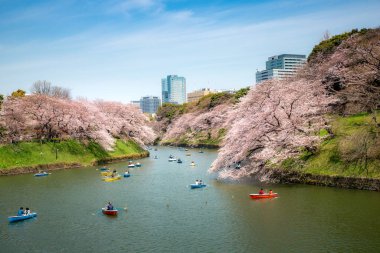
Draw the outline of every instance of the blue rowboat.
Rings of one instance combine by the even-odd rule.
[[[190,184],[191,189],[201,188],[206,187],[206,184]]]
[[[142,166],[141,163],[137,163],[136,162],[135,167],[141,167]]]
[[[129,173],[125,173],[124,176],[125,177],[130,177],[130,174]]]
[[[105,167],[104,167],[102,167],[101,166],[100,171],[105,171],[109,169]]]
[[[50,174],[46,172],[42,172],[44,173],[37,173],[33,175],[37,177],[47,176]]]
[[[37,213],[32,213],[28,215],[16,216],[12,216],[8,217],[9,222],[15,222],[24,220],[32,218],[37,216]]]

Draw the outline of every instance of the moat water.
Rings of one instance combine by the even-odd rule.
[[[0,177],[0,252],[380,252],[380,192],[375,192],[300,185],[264,185],[260,183],[227,183],[216,180],[214,175],[208,174],[207,170],[217,154],[215,150],[204,150],[203,154],[194,149],[187,152],[172,147],[158,147],[158,151],[151,150],[151,157],[139,160],[144,166],[130,169],[132,176],[115,182],[102,182],[98,167],[92,167],[55,171],[47,177],[36,178],[32,174],[4,177]],[[6,218],[15,214],[20,206],[27,207],[39,214],[37,218],[10,224]],[[260,187],[271,188],[280,194],[278,198],[267,200],[251,200],[248,194],[258,192]],[[100,209],[110,200],[119,211],[118,217],[109,217],[102,214]],[[201,178],[207,184],[207,188],[191,190],[188,185]],[[109,168],[124,172],[128,162],[109,164]],[[167,162],[170,154],[182,159],[184,163]],[[195,167],[190,166],[191,161],[196,163]]]

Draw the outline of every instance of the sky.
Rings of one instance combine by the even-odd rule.
[[[380,26],[380,1],[359,1],[341,0],[266,1],[196,0],[190,1],[176,0],[0,0],[0,94],[9,95],[13,90],[22,89],[29,92],[33,83],[38,80],[48,80],[54,85],[60,86],[70,89],[73,97],[80,97],[127,102],[149,95],[161,96],[161,78],[173,74],[186,77],[187,92],[202,88],[223,89],[237,89],[253,85],[255,81],[255,71],[264,69],[267,58],[274,55],[285,53],[309,54],[315,44],[320,42],[326,29],[333,35],[357,28],[374,28]]]

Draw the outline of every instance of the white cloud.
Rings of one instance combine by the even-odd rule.
[[[213,21],[212,13],[207,17],[198,17],[191,11],[184,11],[176,17],[176,12],[170,13],[158,22],[138,30],[129,30],[105,33],[104,27],[52,41],[38,41],[15,45],[7,45],[8,49],[3,51],[5,55],[10,52],[6,60],[0,58],[0,83],[13,83],[15,88],[29,87],[34,80],[45,79],[72,89],[74,96],[99,97],[106,99],[125,101],[136,99],[144,95],[160,95],[160,78],[167,74],[178,74],[187,77],[188,91],[206,86],[219,89],[238,88],[254,83],[255,68],[262,69],[268,56],[286,52],[308,54],[315,43],[318,43],[324,31],[328,28],[333,34],[359,27],[369,27],[378,25],[377,7],[361,5],[337,10],[330,10],[262,22],[246,21],[240,23],[222,24]],[[153,8],[151,1],[135,5],[141,9],[148,10]],[[172,22],[176,18],[182,22]],[[0,86],[0,93],[7,93],[2,91]]]

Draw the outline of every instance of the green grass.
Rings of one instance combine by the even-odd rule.
[[[17,144],[1,145],[0,148],[0,169],[8,169],[12,168],[33,166],[45,164],[68,163],[78,163],[84,165],[84,166],[93,164],[96,161],[109,158],[120,157],[127,155],[141,154],[145,151],[132,141],[127,141],[117,140],[114,152],[107,152],[98,143],[91,142],[86,145],[74,140],[65,140],[67,141],[42,143],[34,142],[21,142]]]
[[[122,141],[118,140],[114,149],[114,151],[109,153],[112,157],[118,157],[123,156],[126,154],[138,154],[144,152],[144,150],[136,143],[130,140],[128,141]]]
[[[304,172],[321,175],[356,177],[376,178],[380,178],[380,155],[373,155],[368,161],[368,170],[365,170],[360,161],[352,159],[344,159],[341,147],[342,143],[348,139],[364,133],[372,133],[373,138],[380,138],[375,136],[374,132],[380,130],[379,128],[375,126],[371,120],[371,114],[364,113],[346,117],[332,116],[332,131],[334,136],[324,141],[319,148],[314,154],[309,154],[301,153],[301,154],[298,160],[284,161],[280,166],[286,169],[291,168]],[[380,146],[374,144],[372,147],[376,154],[380,154]],[[322,130],[318,135],[323,136],[328,135]],[[377,117],[379,119],[379,112]]]
[[[364,29],[366,28],[359,30],[358,29],[354,29],[351,31],[336,35],[326,40],[321,41],[318,45],[315,45],[312,51],[308,57],[308,62],[312,61],[313,59],[317,57],[318,54],[322,54],[325,55],[333,53],[336,48],[344,41],[354,34],[358,33],[363,34],[364,34],[371,29]]]

